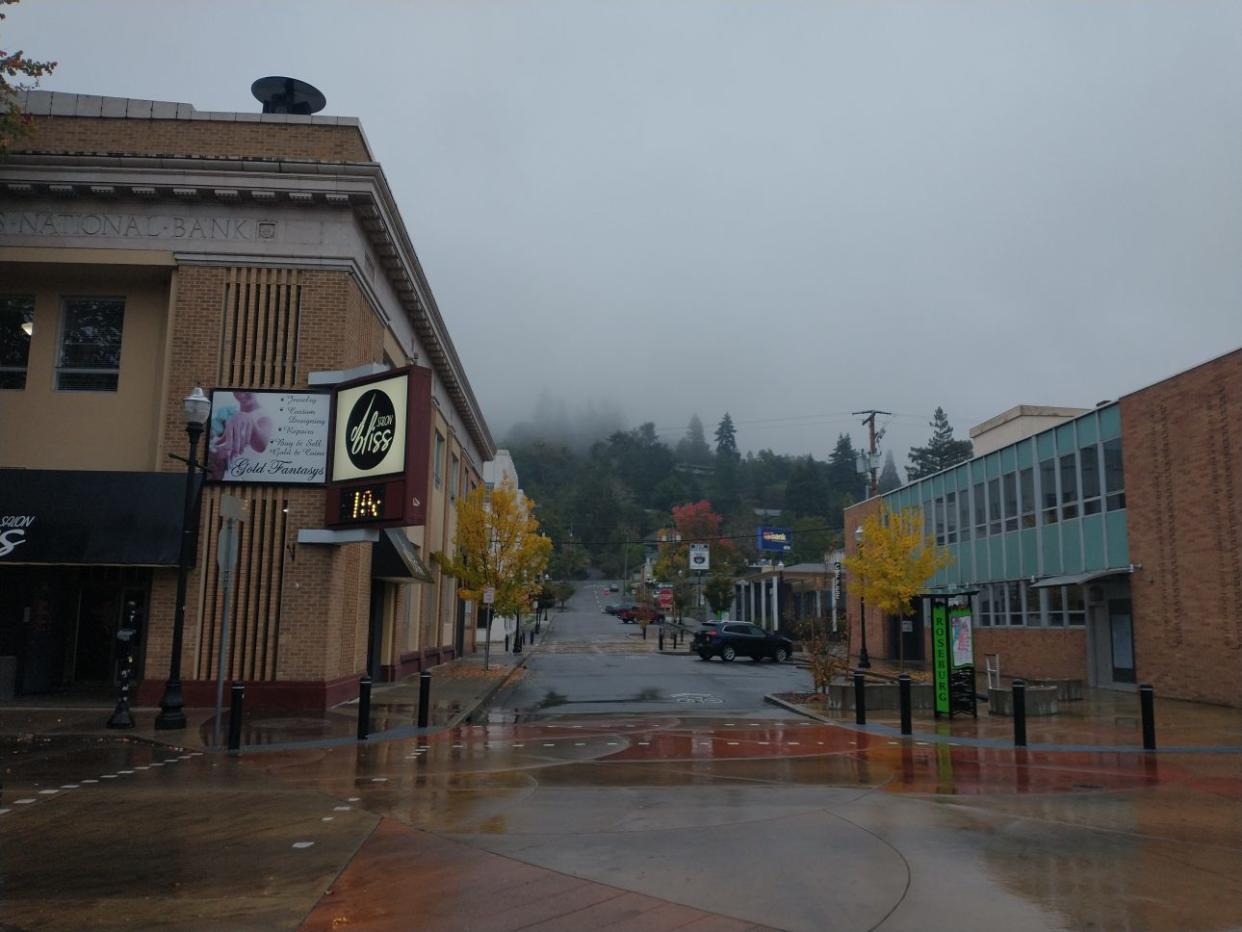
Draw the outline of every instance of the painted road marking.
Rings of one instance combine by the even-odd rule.
[[[118,770],[118,774],[126,775],[130,775],[135,772],[132,770]]]
[[[0,808],[0,815],[3,815],[8,813],[12,811],[11,809],[7,808]]]
[[[360,801],[361,797],[350,797],[346,800],[349,802],[356,802]]]
[[[545,743],[544,742],[543,747],[548,748],[556,747],[554,743]]]
[[[82,779],[80,782],[84,784],[96,784],[100,781],[93,779]]]
[[[80,785],[75,783],[71,783],[67,784],[61,785],[61,789],[73,789],[80,788]]]
[[[293,849],[305,849],[312,846],[316,843],[312,841],[300,841],[292,844]]]
[[[331,816],[325,816],[320,818],[322,822],[328,822],[333,821],[335,817]]]
[[[101,775],[101,779],[115,779],[117,775],[115,774],[104,774],[106,775]]]
[[[350,811],[351,807],[347,805],[341,805],[333,807],[333,811]]]
[[[371,782],[377,783],[381,783],[386,782],[388,778],[384,777],[376,777],[371,779]]]
[[[39,795],[44,795],[48,796],[57,794],[60,791],[57,789],[44,789],[39,791]]]

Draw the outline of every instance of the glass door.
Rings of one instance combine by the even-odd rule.
[[[1136,678],[1133,647],[1133,637],[1130,599],[1121,600],[1109,600],[1108,605],[1112,668],[1112,678],[1115,683],[1136,683]]]

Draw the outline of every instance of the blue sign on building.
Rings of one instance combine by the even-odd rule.
[[[757,547],[760,551],[779,552],[787,552],[792,550],[792,531],[784,528],[759,527],[757,531]]]

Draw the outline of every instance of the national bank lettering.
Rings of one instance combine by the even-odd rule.
[[[153,215],[118,213],[71,213],[19,212],[0,212],[0,235],[71,237],[75,236],[138,239],[257,241],[276,238],[276,221],[232,217],[193,217],[174,215]]]

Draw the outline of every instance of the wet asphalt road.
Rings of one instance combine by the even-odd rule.
[[[666,641],[667,653],[657,652],[659,626],[650,626],[644,642],[638,625],[624,624],[602,610],[604,603],[620,601],[620,594],[607,592],[608,582],[581,582],[566,612],[551,612],[551,630],[531,656],[523,680],[502,692],[492,704],[493,720],[529,720],[530,716],[583,715],[602,713],[651,715],[676,714],[708,715],[745,713],[754,718],[789,718],[789,713],[764,701],[765,694],[810,689],[809,673],[797,665],[741,659],[728,664],[716,659],[706,662],[686,652],[687,641],[682,643],[680,653],[672,653],[671,637]]]
[[[1062,753],[974,747],[878,735],[800,718],[762,703],[765,691],[804,688],[808,675],[797,667],[655,656],[653,630],[647,645],[592,604],[609,596],[585,585],[531,658],[524,679],[503,692],[489,721],[407,739],[247,754],[234,758],[117,739],[63,737],[2,742],[4,787],[0,799],[0,929],[191,929],[542,930],[856,930],[1001,929],[1012,932],[1064,929],[1227,930],[1242,928],[1242,786],[1237,753],[1141,755],[1099,751]],[[678,692],[718,698],[719,702],[677,703]]]

